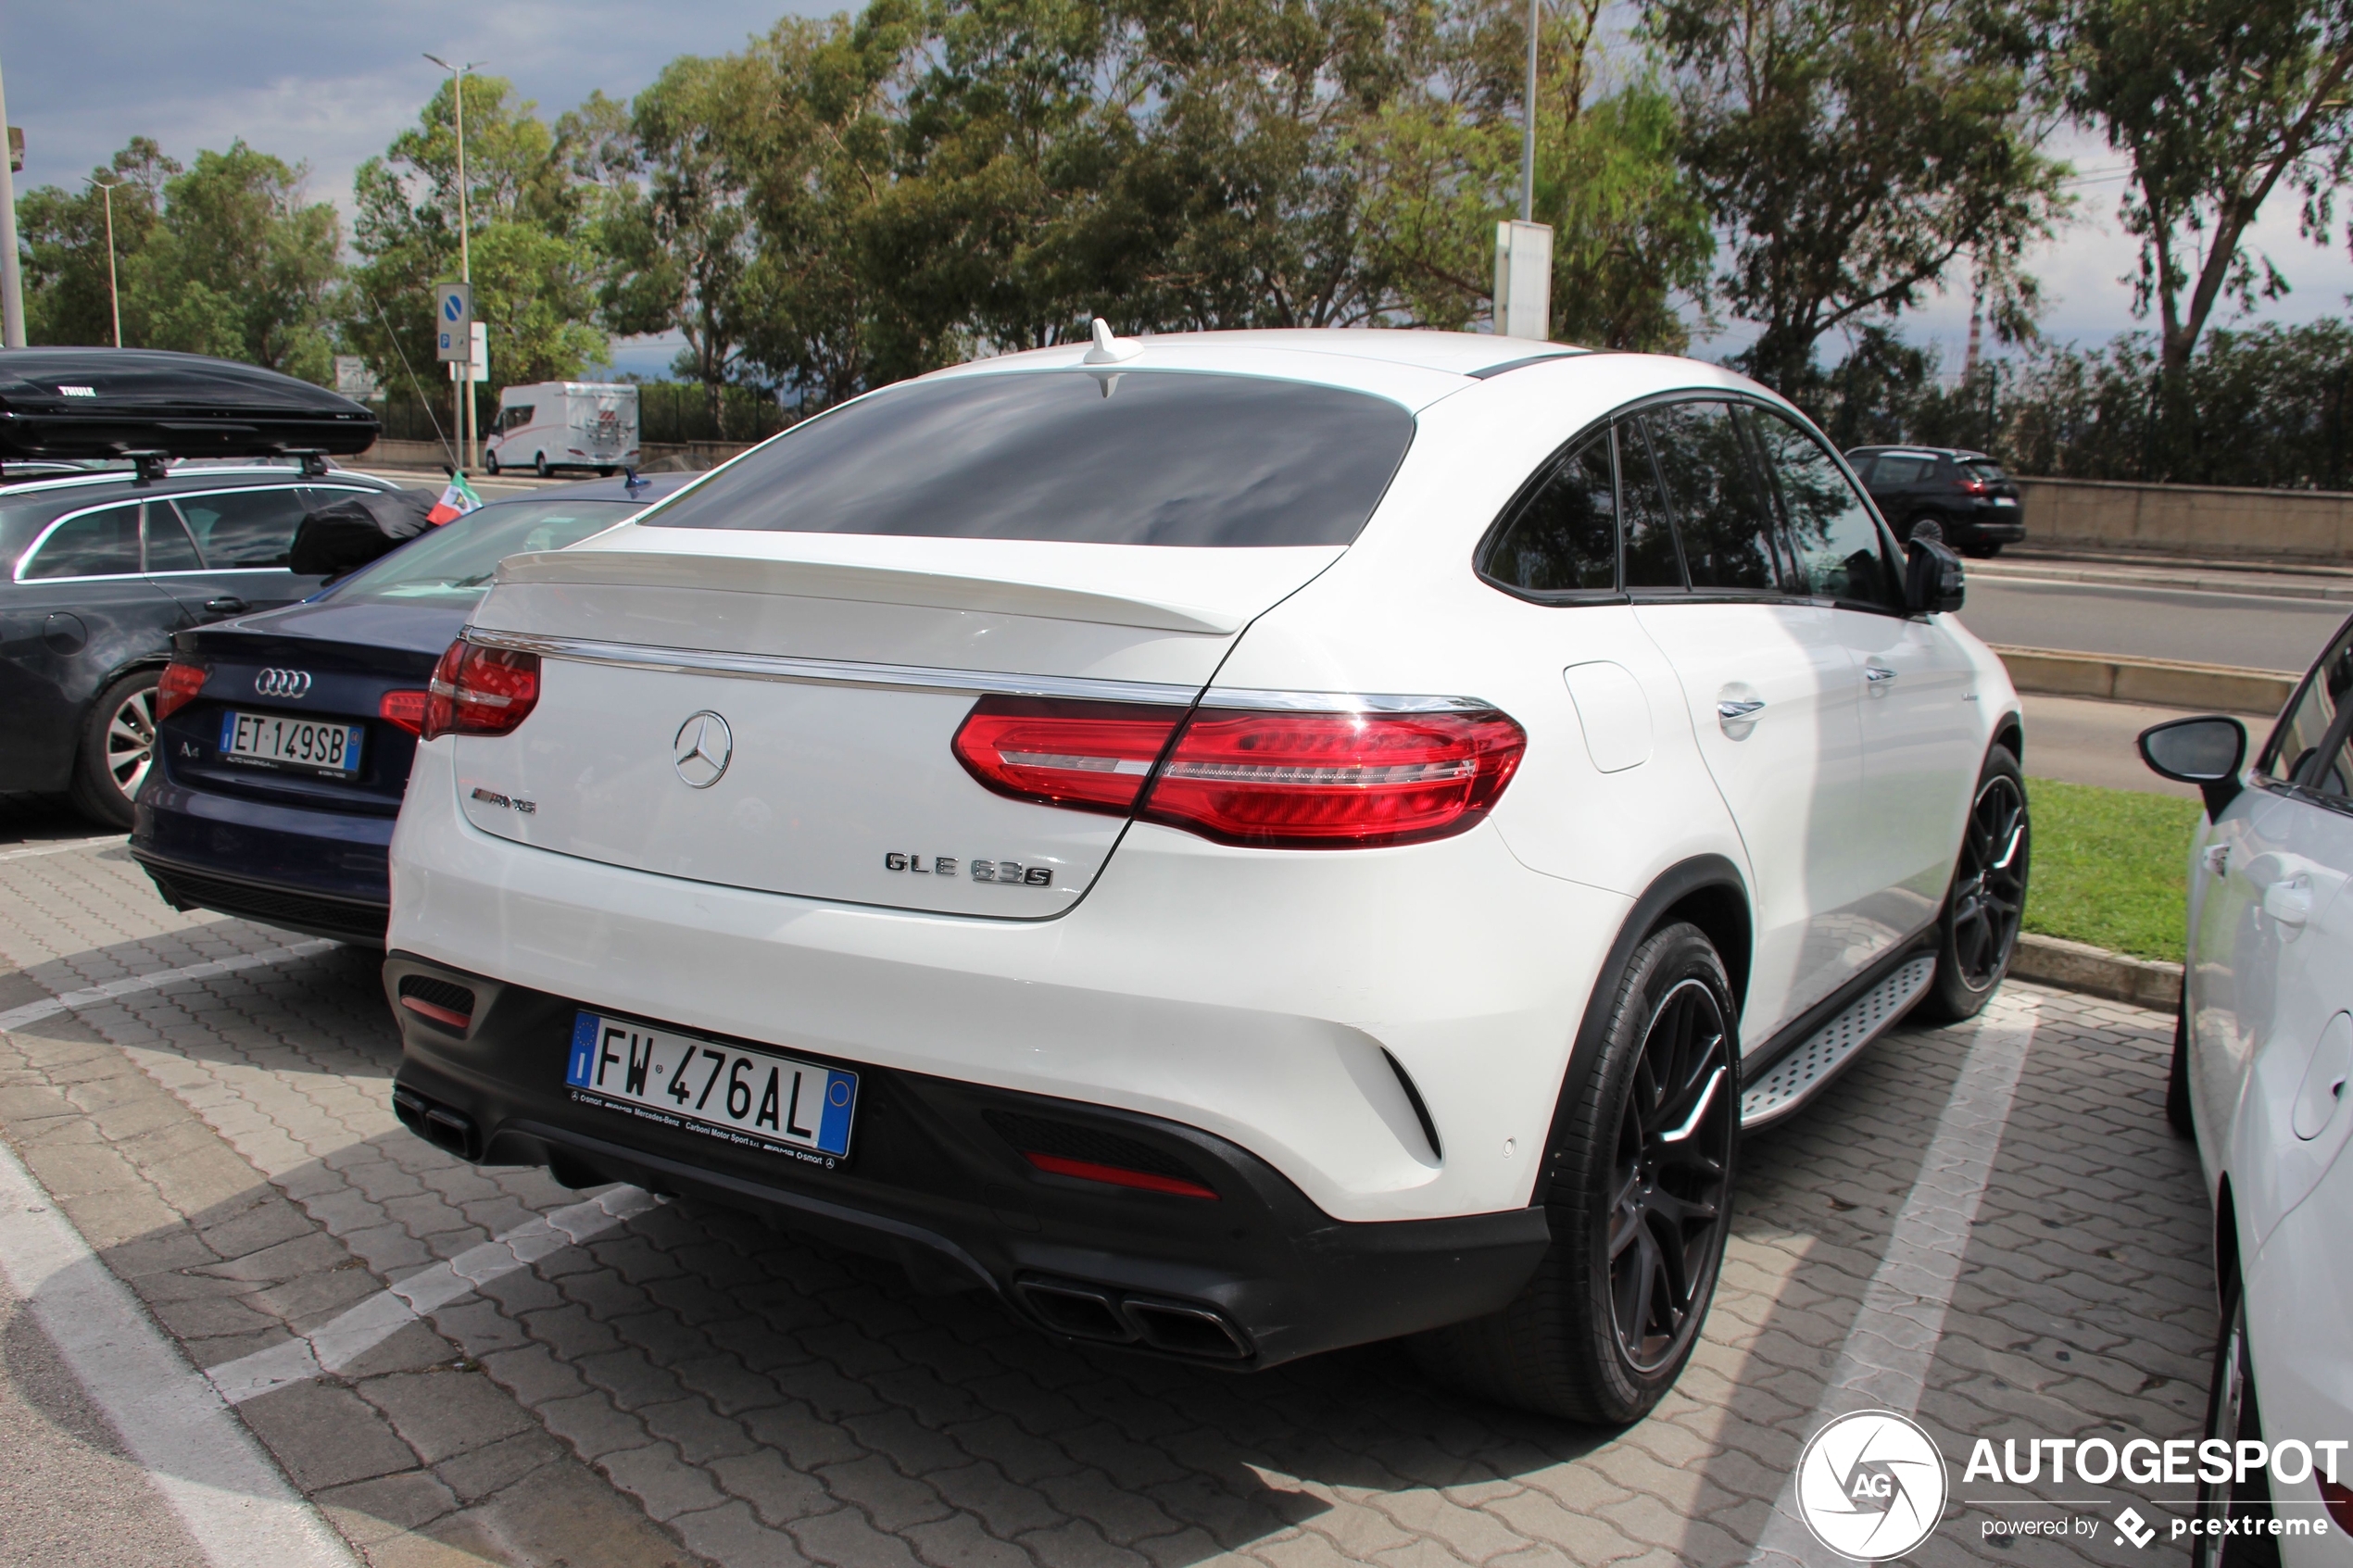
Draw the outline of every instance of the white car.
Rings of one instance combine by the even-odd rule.
[[[510,558],[443,667],[395,844],[387,984],[407,1036],[397,1099],[409,1125],[466,1157],[758,1207],[803,1231],[900,1259],[925,1285],[988,1291],[1052,1333],[1248,1367],[1425,1329],[1431,1361],[1495,1397],[1586,1421],[1630,1420],[1672,1383],[1712,1298],[1740,1126],[1784,1115],[1916,1000],[1967,1015],[2001,979],[2028,871],[2019,705],[1999,662],[1957,623],[1958,561],[1925,541],[1906,563],[1837,454],[1785,402],[1715,366],[1473,335],[1352,330],[1115,338],[1099,322],[1094,341],[958,367],[876,392],[801,424],[584,547]]]
[[[2334,1478],[2326,1461],[2294,1476],[2258,1472],[2200,1493],[2205,1516],[2334,1522],[2321,1536],[2282,1536],[2277,1558],[2293,1564],[2353,1565],[2353,1344],[2346,1333],[2353,1315],[2353,902],[2342,895],[2353,872],[2353,621],[2348,621],[2307,675],[2250,769],[2244,726],[2225,716],[2174,721],[2143,734],[2142,753],[2158,772],[2202,786],[2208,809],[2192,846],[2189,866],[2188,950],[2167,1110],[2177,1130],[2194,1135],[2214,1207],[2221,1319],[2205,1435],[2212,1439],[2339,1444]],[[2198,1537],[2201,1562],[2222,1562],[2232,1538]]]

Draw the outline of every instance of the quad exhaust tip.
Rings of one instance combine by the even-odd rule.
[[[478,1131],[472,1118],[430,1100],[405,1086],[395,1085],[394,1107],[397,1118],[409,1131],[448,1152],[470,1161],[478,1159],[481,1151]]]
[[[1246,1336],[1215,1309],[1200,1304],[1138,1295],[1079,1282],[1027,1278],[1017,1282],[1016,1291],[1032,1313],[1051,1329],[1070,1337],[1103,1343],[1135,1344],[1186,1358],[1233,1361],[1249,1359],[1254,1352]]]

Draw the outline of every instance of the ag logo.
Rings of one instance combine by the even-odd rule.
[[[1818,1539],[1833,1552],[1861,1562],[1881,1562],[1904,1556],[1926,1539],[1940,1521],[1947,1497],[1947,1476],[1942,1455],[1927,1434],[1912,1421],[1887,1411],[1865,1411],[1839,1417],[1818,1431],[1799,1458],[1795,1495],[1801,1516]]]

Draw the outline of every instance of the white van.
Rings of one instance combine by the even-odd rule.
[[[591,468],[604,475],[639,463],[639,390],[635,384],[551,382],[506,387],[501,395],[499,409],[484,438],[484,461],[489,472],[527,468],[543,476],[559,468]]]

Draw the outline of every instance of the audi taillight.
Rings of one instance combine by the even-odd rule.
[[[1990,483],[1982,480],[1968,479],[1960,482],[1958,487],[1962,493],[1973,495],[1986,495],[1991,489]]]
[[[380,698],[379,717],[414,734],[422,734],[431,699],[429,692],[422,690],[396,690],[384,693]]]
[[[517,728],[536,704],[541,663],[538,654],[476,645],[461,637],[442,655],[430,682],[421,735],[427,741],[447,734],[504,735]]]
[[[969,771],[998,793],[1051,804],[1140,817],[1230,845],[1290,848],[1371,847],[1427,841],[1465,831],[1485,814],[1506,786],[1525,749],[1526,734],[1513,720],[1492,709],[1428,713],[1257,711],[1202,708],[1185,719],[1165,709],[1090,702],[988,697],[978,704],[956,735],[955,750]]]
[[[156,700],[156,716],[158,721],[167,718],[194,700],[201,692],[208,672],[203,666],[175,660],[168,665],[159,676]]]

